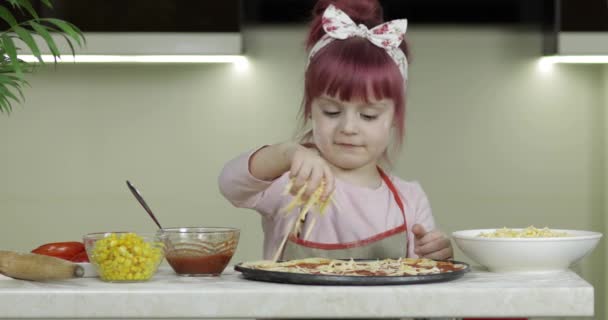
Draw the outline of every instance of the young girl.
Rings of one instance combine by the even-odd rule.
[[[305,125],[312,124],[299,143],[289,141],[261,147],[243,154],[227,163],[219,178],[220,191],[234,206],[253,209],[261,214],[264,234],[264,259],[272,259],[278,252],[281,259],[296,259],[310,257],[381,259],[403,257],[425,257],[435,259],[447,259],[452,257],[452,248],[449,240],[437,230],[426,195],[418,183],[405,181],[387,172],[379,166],[386,160],[390,140],[395,139],[400,145],[404,132],[405,94],[407,79],[407,48],[403,40],[407,23],[405,19],[382,23],[382,9],[377,0],[321,0],[316,4],[307,42],[309,59],[305,75],[305,92],[301,115]],[[280,211],[292,201],[292,195],[283,195],[283,191],[292,178],[296,179],[290,191],[293,196],[305,185],[304,199],[308,198],[319,186],[324,185],[323,201],[331,197],[331,203],[320,217],[311,218],[320,212],[309,212],[301,228],[307,232],[291,233],[292,228],[301,208],[296,208],[286,214]]]

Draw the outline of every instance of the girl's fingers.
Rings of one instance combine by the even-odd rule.
[[[309,179],[310,176],[312,172],[312,166],[308,164],[304,163],[303,163],[295,179],[291,192],[295,196],[299,191]]]
[[[447,247],[442,249],[423,256],[421,257],[425,258],[437,260],[446,260],[450,258],[451,258],[452,252],[451,248]]]
[[[423,246],[438,239],[443,238],[443,234],[439,232],[435,231],[433,231],[425,234],[421,237],[416,239],[416,246]]]
[[[290,174],[289,177],[292,178],[296,177],[298,175],[299,171],[300,170],[303,163],[302,159],[298,157],[297,157],[293,159],[290,170]]]
[[[323,174],[326,185],[322,198],[323,201],[327,200],[332,193],[335,187],[335,179],[332,172],[330,168],[326,166],[323,171]]]
[[[443,238],[439,238],[434,240],[416,248],[417,254],[421,256],[426,256],[442,250],[446,248],[450,248],[450,243],[449,239]]]
[[[320,185],[321,181],[322,178],[324,174],[322,169],[317,167],[313,167],[312,170],[310,177],[308,181],[307,188],[304,195],[305,199],[308,199],[316,190]]]
[[[325,182],[325,186],[323,194],[319,196],[323,201],[327,200],[335,188],[335,179],[328,165],[318,155],[310,156],[310,154],[302,153],[295,155],[292,160],[289,177],[294,180],[290,191],[289,193],[296,196],[305,184],[307,186],[302,195],[302,200],[306,201],[320,186],[323,180]]]

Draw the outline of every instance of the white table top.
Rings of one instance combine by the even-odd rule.
[[[82,318],[92,317],[109,318],[312,318],[397,317],[475,317],[594,316],[594,288],[572,271],[535,274],[500,274],[483,271],[475,268],[461,278],[453,281],[427,284],[355,287],[351,286],[323,286],[293,285],[252,281],[244,279],[229,266],[221,277],[205,278],[178,277],[167,267],[162,267],[151,281],[142,283],[105,283],[96,278],[84,278],[50,282],[34,282],[15,280],[0,276],[0,318],[39,317]]]

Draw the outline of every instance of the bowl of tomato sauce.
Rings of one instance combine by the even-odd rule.
[[[239,240],[240,230],[236,228],[226,227],[176,227],[159,229],[157,233],[166,235],[165,240],[165,257],[167,261],[177,275],[189,277],[204,276],[219,276],[224,270],[232,258],[236,250]]]

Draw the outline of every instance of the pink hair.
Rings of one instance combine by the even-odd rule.
[[[369,103],[370,98],[368,94],[373,94],[376,99],[388,98],[393,100],[395,105],[394,125],[397,129],[398,137],[398,145],[402,144],[405,128],[405,82],[396,63],[390,57],[385,50],[374,45],[366,39],[355,37],[344,40],[336,40],[327,45],[312,58],[305,74],[305,90],[301,113],[303,124],[306,124],[311,114],[311,104],[314,99],[324,94],[337,97],[345,102],[356,98]],[[314,16],[306,43],[307,51],[325,34],[321,24],[322,13],[331,4],[343,11],[357,24],[364,24],[370,29],[383,22],[382,9],[377,0],[319,0],[313,10]],[[401,48],[408,57],[407,45],[405,41],[401,44]]]

